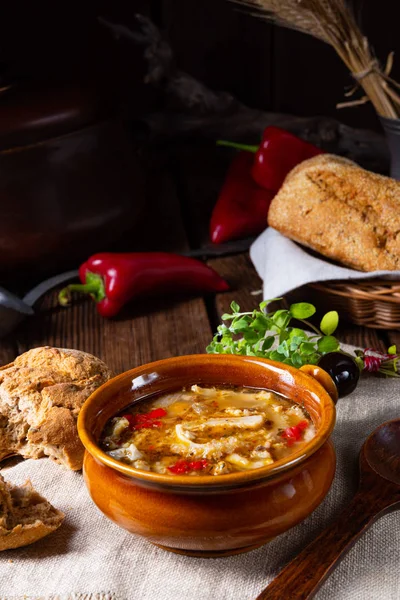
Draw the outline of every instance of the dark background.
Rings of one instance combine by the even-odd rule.
[[[94,90],[101,106],[103,98],[116,100],[135,116],[162,109],[165,95],[142,84],[146,69],[141,50],[125,42],[116,43],[108,31],[99,24],[98,16],[135,28],[135,14],[141,12],[153,18],[171,44],[177,65],[215,89],[229,91],[251,107],[303,116],[329,115],[356,127],[381,128],[371,105],[337,111],[336,104],[344,99],[344,90],[352,85],[351,77],[332,49],[305,35],[276,28],[241,12],[227,0],[136,0],[68,1],[14,0],[0,3],[0,89],[15,81],[28,84],[14,87],[20,103],[7,102],[7,89],[0,104],[0,158],[5,157],[3,194],[0,187],[0,284],[21,296],[45,277],[76,267],[94,252],[114,250],[164,250],[178,252],[194,251],[203,259],[210,244],[208,224],[233,153],[215,146],[215,139],[166,139],[149,147],[146,185],[129,188],[129,206],[141,213],[131,218],[129,211],[110,227],[105,206],[102,211],[93,186],[78,186],[79,168],[84,181],[90,174],[92,183],[114,175],[111,169],[91,168],[89,151],[82,162],[78,151],[67,154],[62,162],[55,160],[68,143],[70,130],[77,142],[92,131],[94,139],[104,122],[92,95],[65,95],[64,89]],[[69,310],[58,307],[57,290],[35,306],[38,317],[27,322],[0,347],[0,364],[6,364],[26,349],[43,344],[80,348],[103,357],[116,371],[168,356],[202,351],[233,298],[246,310],[251,310],[257,300],[250,294],[262,286],[247,257],[226,248],[210,264],[231,283],[232,292],[205,303],[199,298],[183,303],[145,302],[132,310],[133,319],[110,321],[98,318],[93,303],[77,300]],[[365,1],[362,12],[362,24],[383,65],[390,50],[396,51],[393,75],[400,82],[399,0]],[[383,338],[374,331],[351,327],[341,332],[341,341],[384,349],[399,341],[397,333]],[[26,234],[34,255],[21,243],[16,249],[15,238]],[[105,143],[100,148],[108,161],[116,145]],[[79,243],[71,239],[70,224],[79,225],[71,233],[80,232]],[[110,194],[109,206],[119,206],[119,194]],[[26,89],[39,93],[34,106]],[[68,192],[71,179],[76,182],[75,194]],[[103,237],[110,229],[115,240],[109,242]],[[77,172],[70,178],[70,157]],[[30,161],[41,166],[36,177]],[[327,295],[329,311],[333,309],[332,295]],[[54,178],[54,185],[50,192],[46,183]],[[56,92],[61,86],[61,101]]]
[[[132,25],[136,11],[148,14],[164,31],[174,50],[178,66],[216,89],[230,91],[249,106],[299,115],[329,115],[355,126],[379,128],[378,122],[370,105],[337,111],[336,103],[342,101],[345,88],[350,88],[352,81],[346,69],[330,47],[305,35],[275,27],[239,11],[236,5],[225,0],[147,0],[86,2],[20,2],[16,0],[0,9],[0,73],[3,80],[18,79],[57,81],[79,80],[95,82],[100,92],[125,95],[127,87],[132,89],[141,76],[140,51],[136,55],[131,48],[117,47],[109,34],[97,21],[99,14],[112,21]],[[362,26],[383,65],[390,50],[395,50],[394,77],[400,80],[400,37],[397,32],[400,19],[400,4],[395,0],[382,0],[378,2],[364,2],[360,9]],[[136,97],[138,107],[152,108],[148,95],[144,92]]]

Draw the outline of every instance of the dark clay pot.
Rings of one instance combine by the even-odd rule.
[[[92,99],[79,90],[21,93],[14,89],[0,94],[0,107],[7,117],[0,127],[0,274],[18,271],[49,272],[73,265],[94,252],[105,250],[128,229],[132,230],[144,201],[143,171],[138,150],[134,148],[122,125],[105,110],[99,110]]]

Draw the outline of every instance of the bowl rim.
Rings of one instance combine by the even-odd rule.
[[[106,466],[136,480],[143,485],[170,488],[202,489],[210,487],[216,489],[223,487],[228,488],[234,488],[241,487],[249,483],[274,478],[298,466],[319,449],[328,439],[335,425],[336,417],[335,404],[328,392],[315,378],[301,370],[282,363],[258,357],[234,355],[192,354],[164,359],[145,364],[126,371],[114,377],[95,390],[85,402],[78,416],[78,434],[86,450],[92,457]],[[215,361],[224,361],[235,364],[256,364],[275,371],[290,373],[307,388],[313,387],[313,391],[317,391],[320,402],[322,420],[316,436],[297,451],[285,458],[263,467],[246,471],[238,471],[216,477],[212,475],[206,475],[199,477],[189,477],[185,475],[166,475],[154,472],[141,470],[113,458],[104,452],[99,446],[87,420],[89,411],[103,394],[105,389],[111,386],[117,389],[119,382],[138,377],[161,366],[175,366],[178,362],[191,364],[202,363],[210,363]],[[147,400],[145,395],[143,401]]]

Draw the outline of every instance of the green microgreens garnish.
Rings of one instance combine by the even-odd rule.
[[[337,311],[330,311],[323,316],[319,329],[307,320],[316,313],[316,309],[312,304],[303,302],[290,305],[289,310],[281,309],[270,313],[266,312],[267,305],[279,299],[265,300],[253,312],[240,312],[240,307],[236,302],[232,302],[230,306],[232,313],[223,315],[222,319],[225,323],[218,326],[217,333],[207,348],[207,353],[220,354],[235,354],[267,358],[297,367],[307,364],[317,364],[322,355],[339,350],[341,345],[333,335],[338,325],[339,319]],[[300,328],[289,326],[293,318],[301,322],[314,333],[310,335]]]

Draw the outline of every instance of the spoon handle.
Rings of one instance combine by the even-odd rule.
[[[296,557],[280,573],[255,600],[281,600],[285,598],[292,600],[306,600],[313,597],[329,574],[341,558],[379,515],[383,513],[386,507],[374,493],[369,494],[359,491],[335,521],[329,526]]]

